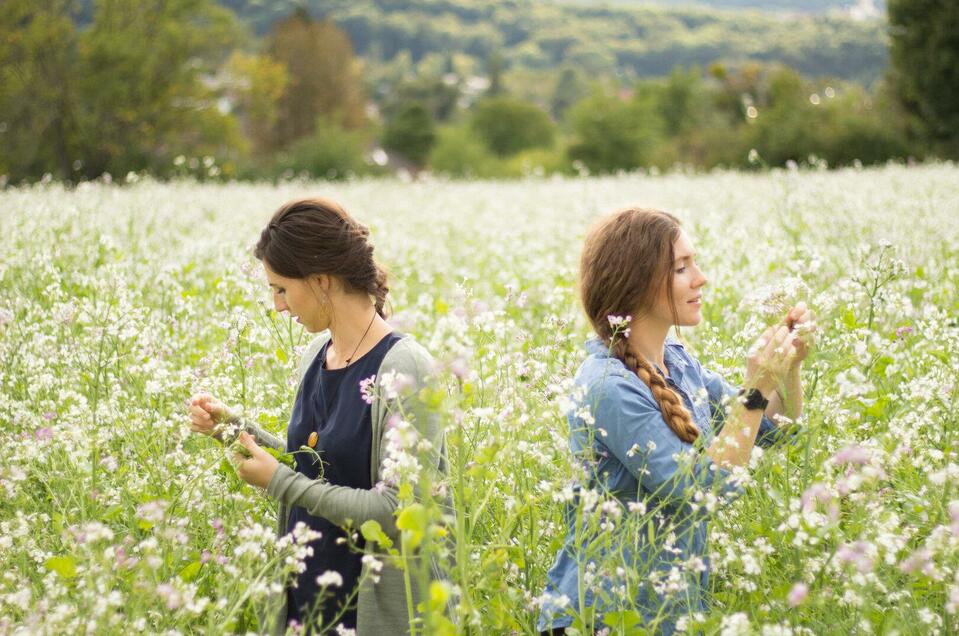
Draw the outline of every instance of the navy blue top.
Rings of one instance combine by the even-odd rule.
[[[618,523],[606,535],[608,545],[595,541],[592,555],[586,547],[594,537],[577,522],[577,502],[569,503],[566,514],[569,525],[567,537],[549,572],[537,627],[540,631],[572,625],[574,616],[592,606],[601,621],[605,613],[636,608],[642,615],[646,628],[661,634],[673,634],[679,615],[706,610],[708,589],[707,520],[703,506],[695,514],[691,506],[697,492],[715,492],[731,499],[742,491],[728,471],[713,464],[710,458],[679,438],[666,423],[650,388],[621,362],[596,338],[586,343],[587,357],[576,376],[575,406],[568,414],[571,451],[585,463],[590,487],[609,494],[633,519],[634,526]],[[679,342],[669,337],[664,346],[664,360],[668,373],[667,384],[680,395],[701,433],[703,443],[707,446],[726,416],[725,401],[737,395],[737,389],[699,363]],[[589,561],[609,552],[651,585],[635,585],[625,599],[615,591],[629,589],[623,576],[601,571],[589,580],[582,580]],[[763,414],[756,442],[768,448],[786,435]],[[636,527],[651,527],[662,518],[675,534],[672,546],[646,532],[634,532]],[[664,594],[665,583],[674,569],[682,580],[677,581],[678,593]],[[700,559],[703,568],[684,568],[693,559]],[[580,607],[580,590],[585,607]]]
[[[382,339],[367,353],[343,369],[327,369],[325,363],[329,342],[321,348],[304,375],[294,405],[287,433],[287,452],[293,452],[308,444],[310,433],[317,432],[317,441],[314,449],[320,456],[319,461],[312,453],[300,452],[295,455],[295,470],[312,479],[322,479],[331,484],[368,490],[372,487],[370,459],[372,438],[371,405],[365,401],[361,389],[361,382],[375,375],[388,351],[403,336],[393,331]],[[304,621],[317,601],[322,602],[322,619],[310,621],[315,625],[326,625],[339,614],[344,603],[353,593],[361,573],[361,556],[345,542],[338,544],[336,540],[347,537],[346,531],[324,518],[312,516],[301,506],[291,508],[287,529],[288,533],[300,521],[323,535],[311,544],[313,555],[306,560],[306,570],[297,576],[297,586],[289,589],[288,620]],[[320,591],[315,578],[329,570],[338,571],[344,581],[341,587],[328,587],[323,598],[317,598]],[[352,629],[356,626],[355,595],[351,606],[337,621]]]

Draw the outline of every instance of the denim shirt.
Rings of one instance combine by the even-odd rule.
[[[725,401],[739,392],[715,373],[705,370],[678,341],[667,339],[663,354],[668,373],[666,381],[682,398],[701,434],[695,445],[683,441],[668,427],[649,387],[610,352],[597,338],[586,342],[588,356],[574,379],[581,393],[569,415],[571,452],[584,463],[590,484],[622,504],[623,518],[615,520],[612,530],[584,531],[576,500],[567,506],[566,517],[569,526],[565,542],[549,572],[538,623],[538,630],[571,626],[573,615],[590,606],[595,611],[597,628],[603,625],[602,615],[612,611],[637,610],[658,633],[673,634],[676,619],[687,613],[706,610],[708,585],[707,515],[705,506],[691,505],[700,490],[730,499],[740,494],[740,488],[728,471],[714,464],[702,450],[709,443],[725,418]],[[590,555],[580,555],[587,543],[608,546],[599,550],[605,555],[613,544],[618,553],[612,563],[643,574],[635,593],[624,598],[617,575],[600,571],[591,574]],[[783,437],[777,426],[763,416],[756,443],[767,447]],[[649,532],[623,529],[628,516],[647,515]],[[662,536],[653,539],[652,528],[667,528],[668,547]],[[660,594],[657,589],[668,589],[671,569],[674,594]],[[683,572],[677,586],[677,571]]]

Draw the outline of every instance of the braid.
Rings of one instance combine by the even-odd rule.
[[[374,262],[375,274],[373,285],[371,292],[375,300],[375,310],[384,320],[388,315],[386,306],[389,290],[388,273],[380,266]]]
[[[640,356],[636,356],[629,348],[627,339],[619,336],[614,339],[612,347],[613,354],[624,363],[627,368],[634,373],[651,389],[653,396],[660,408],[664,420],[672,431],[684,442],[691,443],[697,439],[700,431],[693,421],[689,412],[685,407],[679,395],[669,387],[659,373],[655,371],[649,363]]]

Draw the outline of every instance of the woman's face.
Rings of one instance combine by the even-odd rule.
[[[274,309],[281,314],[286,311],[311,333],[316,333],[326,330],[330,324],[329,303],[325,292],[321,287],[317,277],[312,277],[305,279],[299,279],[283,277],[271,270],[264,261],[263,265],[269,285],[273,293]]]
[[[683,326],[697,326],[702,320],[702,314],[703,288],[708,282],[695,260],[695,251],[690,238],[685,230],[681,230],[679,236],[673,245],[674,259],[672,266],[672,292],[676,318],[679,322],[674,322],[674,317],[669,305],[668,297],[664,288],[654,311],[655,317],[670,325]]]

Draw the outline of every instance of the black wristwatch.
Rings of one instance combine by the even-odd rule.
[[[765,410],[768,405],[768,401],[759,390],[755,388],[749,389],[742,389],[739,391],[740,401],[743,403],[746,410]]]

